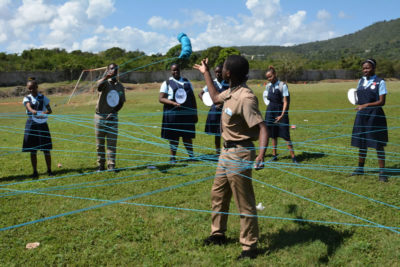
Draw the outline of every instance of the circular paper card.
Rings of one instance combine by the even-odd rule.
[[[41,124],[47,122],[47,118],[48,118],[47,114],[45,114],[41,113],[44,111],[37,111],[37,114],[32,116],[33,121],[36,123]]]
[[[111,90],[107,95],[107,104],[112,108],[118,105],[120,97],[119,96],[118,92],[115,90]]]
[[[268,106],[270,102],[267,98],[268,96],[268,91],[264,91],[263,96],[264,103]]]
[[[351,104],[356,105],[358,101],[356,89],[354,88],[350,88],[352,89],[349,89],[347,94],[348,100],[349,100]]]
[[[210,92],[205,92],[202,97],[202,99],[203,103],[207,106],[212,106],[213,104],[213,102],[209,93]]]
[[[182,104],[186,101],[187,97],[186,91],[184,89],[180,88],[176,91],[175,95],[175,99],[178,104]]]

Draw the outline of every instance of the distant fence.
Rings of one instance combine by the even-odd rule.
[[[39,83],[44,83],[42,82],[50,83],[73,80],[77,80],[80,74],[79,72],[59,71],[48,72],[46,71],[35,72],[23,71],[18,71],[14,72],[0,72],[0,86],[8,86],[25,85],[28,77],[35,77]],[[357,71],[343,70],[306,70],[300,75],[293,80],[302,81],[318,81],[328,79],[355,79],[359,78]],[[170,71],[156,71],[152,72],[133,72],[121,73],[120,81],[127,83],[138,83],[161,82],[167,79],[170,75]],[[203,78],[199,71],[195,70],[182,70],[182,76],[187,78],[190,80],[202,80]],[[261,70],[250,70],[249,79],[257,79],[261,80],[265,79],[265,73]]]

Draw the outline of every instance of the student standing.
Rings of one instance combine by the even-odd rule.
[[[387,124],[385,114],[382,108],[385,104],[387,91],[385,81],[375,75],[376,63],[375,59],[367,59],[362,64],[362,71],[364,75],[359,81],[356,93],[358,99],[356,108],[357,112],[352,133],[351,145],[359,148],[359,155],[358,168],[350,175],[360,175],[364,174],[364,166],[368,147],[375,148],[377,152],[379,168],[379,180],[383,182],[389,182],[384,170],[385,166],[385,153],[384,148],[388,141],[388,135]]]
[[[27,83],[27,89],[29,90],[30,94],[24,97],[23,101],[28,117],[25,128],[24,134],[23,147],[22,152],[30,152],[31,162],[33,170],[32,178],[36,178],[39,176],[37,170],[37,151],[39,150],[43,151],[47,167],[47,174],[51,176],[53,175],[51,168],[51,155],[50,151],[52,148],[52,142],[50,133],[46,118],[47,114],[51,114],[52,112],[50,105],[50,100],[42,94],[38,92],[38,85],[35,79],[31,78]]]
[[[107,159],[108,157],[107,169],[111,171],[116,171],[115,166],[118,131],[118,111],[122,108],[125,101],[125,90],[122,84],[117,80],[118,72],[118,65],[112,63],[108,65],[106,75],[96,83],[99,94],[99,96],[96,108],[95,119],[95,128],[98,172],[99,171],[104,171],[106,159],[105,154],[105,142],[107,142]]]
[[[269,137],[272,138],[272,143],[273,147],[272,154],[273,154],[272,161],[277,161],[277,151],[278,137],[282,138],[286,141],[293,163],[297,163],[294,152],[293,145],[291,141],[289,129],[289,118],[288,113],[290,101],[290,97],[288,88],[287,84],[281,81],[277,78],[276,72],[273,66],[270,66],[266,72],[266,77],[269,82],[266,86],[266,90],[268,94],[267,98],[270,102],[267,108],[265,118],[266,123]]]
[[[205,128],[205,133],[215,136],[215,143],[216,153],[218,156],[220,152],[221,140],[221,134],[220,125],[222,106],[221,104],[213,104],[210,109],[207,118]],[[219,93],[221,93],[229,88],[229,84],[224,81],[222,77],[222,70],[223,66],[221,64],[214,68],[215,78],[213,81],[215,87]],[[200,99],[202,99],[204,93],[209,91],[206,85],[199,94]]]
[[[172,77],[162,83],[159,96],[159,102],[163,104],[163,115],[161,137],[168,140],[170,145],[170,164],[176,164],[176,152],[179,145],[179,138],[182,137],[184,145],[189,155],[189,160],[194,160],[193,148],[192,141],[195,137],[195,125],[198,120],[197,111],[197,107],[192,85],[188,79],[181,77],[180,72],[180,66],[174,62],[170,68]]]
[[[258,99],[246,85],[249,69],[249,63],[244,57],[233,55],[228,57],[224,63],[222,73],[224,80],[229,81],[230,88],[222,93],[218,92],[213,83],[207,64],[208,60],[202,60],[201,65],[196,64],[194,68],[198,69],[203,74],[212,99],[215,104],[224,104],[221,119],[222,136],[224,140],[224,148],[220,156],[214,182],[211,190],[212,214],[211,235],[204,241],[206,245],[215,244],[221,245],[227,242],[226,236],[228,213],[232,195],[240,213],[240,242],[242,246],[242,251],[238,258],[254,258],[258,255],[256,248],[259,236],[259,232],[255,196],[252,181],[252,169],[254,160],[257,169],[262,168],[266,149],[267,135],[266,125],[258,108]],[[257,140],[260,137],[259,148],[259,154],[256,158],[253,141]]]

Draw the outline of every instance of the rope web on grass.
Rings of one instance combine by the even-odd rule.
[[[109,175],[105,172],[95,172],[91,169],[80,173],[67,173],[53,177],[46,177],[36,180],[15,178],[8,182],[0,181],[0,202],[4,203],[6,199],[35,195],[54,198],[82,200],[88,203],[87,207],[31,220],[27,220],[11,225],[0,224],[0,231],[5,231],[95,209],[117,204],[132,205],[153,208],[172,209],[184,212],[211,213],[213,211],[196,207],[155,204],[150,202],[140,201],[141,198],[197,186],[202,183],[213,179],[217,164],[212,138],[200,130],[196,131],[197,138],[193,145],[197,161],[190,161],[183,146],[178,147],[178,165],[169,165],[169,143],[160,137],[162,110],[159,104],[159,109],[152,112],[122,112],[119,116],[119,128],[117,154],[117,161],[120,166],[118,174]],[[336,207],[333,200],[331,204],[297,193],[297,188],[290,188],[271,183],[267,178],[283,172],[288,179],[301,180],[307,188],[317,187],[328,191],[334,196],[346,195],[351,200],[366,206],[372,205],[376,208],[384,208],[393,214],[393,218],[398,218],[400,205],[396,199],[390,204],[375,197],[354,191],[335,181],[327,181],[321,178],[325,175],[335,175],[341,177],[351,172],[358,157],[358,149],[350,148],[347,144],[351,136],[352,123],[355,115],[353,109],[326,109],[324,110],[290,110],[291,117],[298,118],[305,116],[309,119],[297,124],[297,131],[302,131],[307,138],[294,138],[293,142],[300,164],[294,164],[285,160],[274,162],[267,162],[264,170],[253,172],[253,177],[242,177],[246,179],[252,179],[255,188],[268,192],[274,191],[286,197],[320,208],[322,212],[320,217],[307,219],[294,217],[285,217],[268,214],[268,210],[260,211],[258,215],[260,219],[295,221],[326,224],[385,229],[400,234],[399,222],[389,225],[382,223],[376,218],[368,218],[368,213],[358,214],[348,211],[342,207]],[[56,162],[58,157],[71,157],[75,161],[87,162],[87,165],[93,165],[96,160],[93,114],[66,114],[50,115],[49,126],[58,125],[63,131],[51,130],[54,147],[52,151],[53,158]],[[5,161],[12,159],[20,152],[20,141],[24,133],[23,122],[27,115],[20,113],[0,113],[0,132],[4,135],[12,136],[16,139],[8,141],[8,146],[0,147],[0,156]],[[156,183],[156,188],[125,196],[103,198],[87,196],[87,189],[113,192],[121,186],[128,187],[147,183]],[[395,167],[400,158],[400,144],[392,141],[387,144],[392,150],[386,152],[387,171],[393,180],[399,179],[399,168]],[[315,117],[331,116],[333,114],[338,116],[342,119],[333,124],[321,123],[309,123]],[[398,132],[399,116],[386,116],[392,126],[388,127],[390,133]],[[203,129],[207,108],[199,107],[200,118],[197,129]],[[315,162],[321,157],[333,157],[338,164],[332,165]],[[236,168],[252,168],[252,162],[233,162]],[[324,212],[340,214],[341,221],[327,219],[333,216],[323,216]],[[366,168],[366,177],[376,177],[377,168]],[[278,151],[287,151],[285,143],[277,147]],[[395,110],[399,106],[385,106],[385,110]],[[150,64],[171,61],[177,58],[169,58]],[[197,142],[209,138],[209,143]],[[240,215],[231,211],[230,215]],[[164,186],[166,181],[172,184]],[[261,197],[256,194],[257,200]]]

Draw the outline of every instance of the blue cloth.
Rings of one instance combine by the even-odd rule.
[[[190,40],[186,34],[184,33],[180,33],[177,38],[178,40],[181,44],[181,52],[179,56],[179,58],[189,58],[192,52],[192,48]]]

